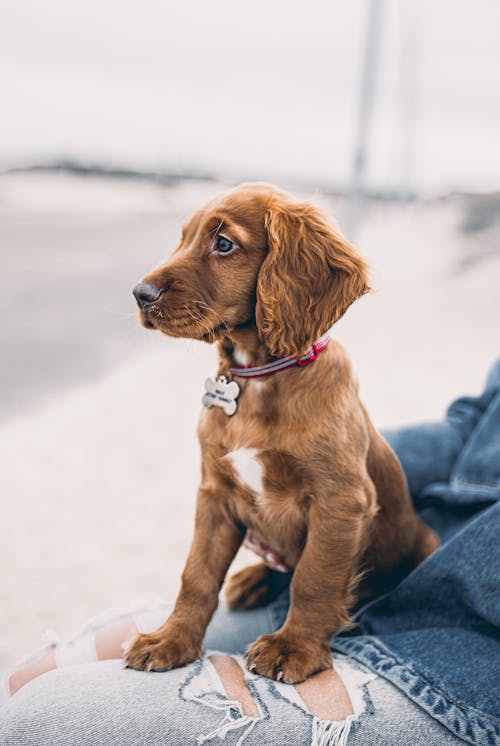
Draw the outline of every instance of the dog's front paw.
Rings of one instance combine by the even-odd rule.
[[[151,671],[163,671],[183,666],[201,657],[202,653],[201,647],[185,639],[179,634],[175,635],[159,632],[148,634],[139,634],[132,641],[124,655],[126,666],[133,669]]]
[[[332,668],[333,664],[332,658],[328,644],[322,645],[316,642],[307,641],[298,636],[283,632],[279,632],[269,635],[262,635],[249,648],[246,655],[247,665],[250,671],[258,673],[268,678],[287,683],[299,683],[315,673]]]

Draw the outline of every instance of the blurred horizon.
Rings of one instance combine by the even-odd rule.
[[[307,13],[299,0],[258,1],[237,11],[229,0],[208,5],[198,0],[141,3],[53,0],[47,8],[31,0],[3,0],[0,30],[0,86],[4,103],[0,135],[0,168],[41,165],[63,160],[143,172],[208,174],[214,178],[272,180],[320,185],[345,191],[351,182],[359,90],[369,4],[364,0],[341,4],[315,0],[307,4]],[[422,194],[453,191],[493,191],[500,188],[500,103],[499,88],[500,50],[496,34],[500,25],[500,6],[492,0],[440,1],[438,10],[430,0],[381,0],[379,55],[374,76],[373,120],[368,139],[367,188],[389,192],[408,191]]]
[[[275,183],[279,187],[289,191],[306,189],[317,195],[335,195],[341,197],[350,198],[352,194],[351,183],[335,184],[313,178],[285,177],[278,179],[260,179],[243,171],[230,174],[222,172],[185,167],[178,170],[165,168],[143,169],[118,162],[89,161],[65,157],[0,166],[0,175],[33,174],[66,174],[84,178],[88,177],[124,181],[142,181],[163,186],[171,187],[190,182],[224,182],[228,189],[243,183],[258,181]],[[416,201],[432,202],[455,197],[493,198],[495,204],[500,201],[500,176],[498,185],[485,185],[481,188],[475,188],[467,185],[431,190],[426,192],[408,191],[400,189],[395,185],[366,185],[362,192],[367,200],[383,200],[399,202]]]

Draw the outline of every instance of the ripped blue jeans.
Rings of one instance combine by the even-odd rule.
[[[343,720],[321,719],[307,706],[294,686],[269,680],[247,671],[241,653],[260,634],[271,633],[281,627],[287,612],[288,600],[286,591],[267,608],[250,611],[230,611],[221,604],[208,629],[205,641],[206,654],[203,659],[183,668],[161,673],[146,673],[123,668],[122,660],[88,661],[88,652],[79,661],[75,651],[91,649],[87,638],[99,627],[93,624],[70,643],[72,663],[39,676],[23,687],[0,710],[0,743],[4,746],[182,746],[189,744],[219,743],[221,739],[230,746],[344,746],[401,745],[458,744],[463,742],[422,710],[393,685],[361,664],[340,653],[334,653],[335,667],[349,695],[353,713]],[[211,661],[211,649],[231,654],[240,666],[254,706],[254,714],[246,714],[238,698],[228,697],[223,680]],[[139,631],[150,632],[168,617],[169,607],[134,612],[134,619]]]
[[[336,666],[351,699],[353,714],[338,722],[318,717],[291,685],[279,684],[244,671],[245,682],[255,704],[256,715],[246,715],[240,701],[229,696],[208,655],[189,666],[164,673],[146,673],[124,669],[120,660],[85,663],[78,659],[79,651],[90,650],[83,637],[70,643],[59,659],[73,663],[33,679],[0,707],[0,746],[154,746],[225,742],[230,746],[326,745],[353,746],[437,746],[462,743],[495,746],[500,742],[500,708],[498,702],[498,662],[500,651],[500,595],[498,591],[500,512],[500,358],[491,369],[483,393],[474,397],[461,397],[449,407],[445,421],[402,428],[385,434],[401,461],[414,503],[425,521],[438,532],[444,544],[390,593],[367,605],[357,616],[358,627],[349,634],[339,633],[331,640]],[[288,611],[288,594],[285,590],[268,608],[238,612],[219,607],[207,631],[204,648],[238,655],[261,634],[274,633],[282,624]],[[167,606],[138,619],[141,632],[155,630],[169,614]]]

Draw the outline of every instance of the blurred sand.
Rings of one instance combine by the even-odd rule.
[[[109,607],[137,600],[173,599],[189,543],[199,464],[195,430],[204,378],[214,372],[214,350],[200,343],[177,341],[138,328],[130,289],[138,278],[167,255],[176,242],[182,219],[223,186],[208,182],[188,182],[172,189],[143,182],[124,182],[57,175],[20,175],[0,176],[0,241],[3,272],[2,297],[0,463],[2,527],[0,537],[0,668],[38,644],[46,627],[68,636],[89,617]],[[440,417],[452,395],[479,391],[490,362],[499,354],[500,253],[491,252],[461,270],[463,255],[479,249],[488,236],[460,233],[461,203],[452,200],[410,205],[372,204],[357,244],[374,268],[374,293],[354,306],[334,332],[349,349],[361,382],[361,393],[377,425],[384,425]],[[318,200],[333,214],[342,214],[342,204],[327,198]]]

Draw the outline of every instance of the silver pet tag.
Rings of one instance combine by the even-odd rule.
[[[222,408],[227,416],[231,416],[237,411],[237,404],[236,400],[240,392],[240,388],[237,382],[234,381],[228,382],[225,376],[220,376],[216,381],[212,378],[206,378],[205,385],[206,392],[203,397],[202,402],[204,407],[209,407],[216,406]]]

